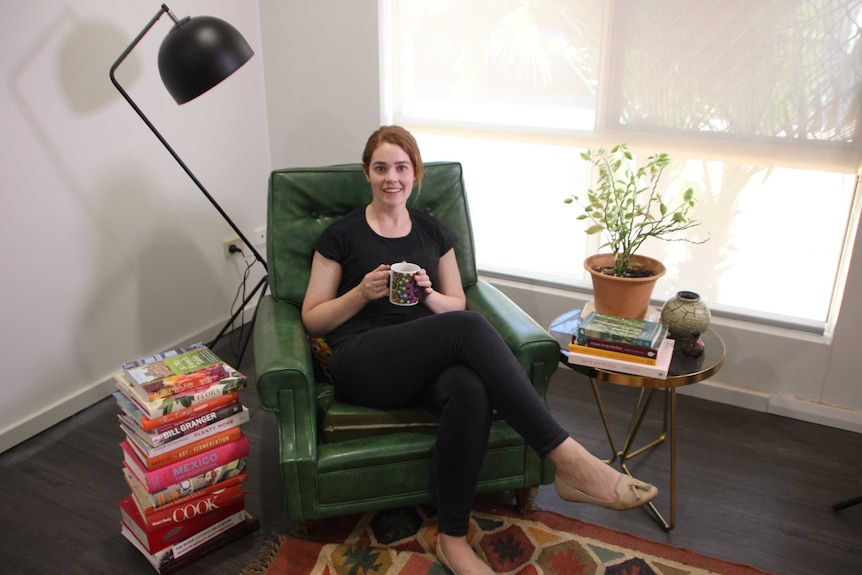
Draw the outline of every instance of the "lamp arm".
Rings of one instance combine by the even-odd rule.
[[[167,150],[175,160],[229,225],[241,240],[249,249],[259,263],[268,271],[266,262],[259,252],[212,196],[147,117],[118,82],[115,76],[116,69],[128,56],[142,39],[162,16],[166,13],[170,14],[170,9],[163,3],[160,11],[156,14],[132,42],[123,52],[110,69],[110,79],[115,87]]]

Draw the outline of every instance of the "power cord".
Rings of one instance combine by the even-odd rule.
[[[240,246],[233,244],[229,248],[229,253],[237,253],[241,254],[246,265],[242,275],[242,279],[238,287],[230,309],[231,317],[237,310],[237,304],[246,299],[247,283],[251,269],[256,262],[254,258],[247,257]],[[230,331],[229,347],[232,352],[234,357],[239,357],[246,328],[244,313],[237,316],[235,321],[239,320],[239,327],[235,327],[233,323],[231,324]],[[234,368],[240,369],[238,365]]]

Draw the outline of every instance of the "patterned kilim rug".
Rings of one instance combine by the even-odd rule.
[[[653,542],[547,511],[534,511],[522,516],[507,506],[482,505],[474,508],[468,537],[474,548],[498,574],[516,575],[769,575],[754,568],[701,555],[665,544]],[[294,537],[274,535],[262,549],[259,562],[244,569],[241,575],[446,575],[447,571],[436,559],[434,553],[437,534],[435,508],[418,507],[383,511],[321,522],[313,530]]]

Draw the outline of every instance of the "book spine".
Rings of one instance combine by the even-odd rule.
[[[249,453],[249,446],[247,437],[242,435],[238,440],[176,462],[162,468],[151,471],[146,470],[143,464],[125,440],[121,444],[126,456],[125,460],[132,471],[147,488],[150,493],[158,491],[187,479],[191,479],[234,460],[246,457]]]
[[[198,417],[209,411],[215,410],[222,406],[237,402],[239,398],[239,392],[235,391],[228,394],[210,399],[191,406],[187,408],[172,412],[167,415],[151,419],[147,417],[140,419],[141,426],[144,431],[149,431],[157,429],[193,418]]]
[[[225,518],[205,529],[179,542],[151,552],[144,543],[136,537],[131,527],[121,522],[123,536],[135,538],[133,543],[137,543],[136,547],[145,554],[153,565],[161,565],[188,552],[220,534],[241,523],[247,518],[247,512],[243,510]]]
[[[569,358],[569,363],[606,370],[619,372],[639,376],[662,379],[667,377],[667,370],[654,366],[639,364],[606,358],[570,353]]]
[[[226,507],[244,501],[244,496],[241,483],[237,483],[210,493],[191,498],[187,501],[173,505],[168,508],[158,510],[151,514],[142,516],[144,528],[148,530],[164,529],[191,519],[214,509]]]
[[[654,347],[662,329],[662,323],[640,320],[636,320],[592,312],[587,317],[578,327],[577,335],[587,337],[630,344],[649,348]]]
[[[121,532],[124,537],[147,558],[154,567],[159,575],[170,575],[198,560],[202,557],[231,542],[259,529],[260,521],[248,514],[243,522],[203,543],[181,556],[158,564],[153,564],[152,556],[146,552],[128,529],[121,524]]]
[[[577,335],[585,337],[628,344],[643,347],[651,347],[652,342],[643,338],[625,335],[609,331],[587,327],[579,327]]]
[[[658,348],[637,346],[620,342],[616,342],[584,336],[579,336],[573,343],[581,347],[585,347],[601,349],[636,356],[655,359],[658,353]]]
[[[230,376],[230,372],[224,363],[205,367],[195,372],[167,377],[162,380],[156,385],[144,386],[147,400],[153,401],[183,392],[217,383]]]
[[[162,549],[167,546],[184,540],[227,517],[242,511],[245,507],[245,503],[242,497],[226,505],[216,506],[186,506],[195,514],[186,519],[178,521],[155,528],[149,528],[146,524],[129,496],[120,501],[121,518],[126,525],[145,546],[149,551]],[[199,513],[196,508],[202,508],[207,510]],[[185,510],[179,510],[175,513],[181,514]]]
[[[218,535],[241,523],[251,516],[244,509],[232,515],[227,517],[205,529],[173,545],[172,544],[173,557],[179,557]]]
[[[239,427],[234,426],[227,428],[211,437],[207,437],[190,445],[182,446],[174,450],[143,459],[144,464],[149,471],[159,469],[200,453],[202,453],[237,440],[243,435]]]
[[[246,379],[235,371],[236,375],[204,388],[189,392],[173,395],[154,401],[147,401],[137,395],[141,392],[136,391],[125,378],[119,377],[123,374],[114,375],[119,389],[137,406],[144,416],[153,419],[188,408],[196,404],[236,391],[245,387]]]
[[[647,365],[656,365],[656,359],[652,358],[613,351],[601,348],[574,344],[569,344],[569,351],[580,354],[617,360],[625,361]]]
[[[151,495],[128,468],[123,467],[123,476],[131,492],[140,513],[149,519],[150,517],[164,519],[163,513],[169,513],[175,507],[240,484],[248,479],[248,474],[244,471],[245,461],[241,459],[226,466],[227,470],[219,475],[216,482],[191,480]]]
[[[245,423],[249,421],[249,410],[238,402],[215,410],[209,411],[197,417],[172,425],[169,431],[159,432],[150,432],[145,440],[152,445],[148,456],[152,457],[201,440],[231,427]]]
[[[219,548],[227,544],[259,529],[260,524],[258,519],[248,514],[242,523],[213,538],[181,556],[163,565],[159,570],[159,575],[169,575],[188,565]]]

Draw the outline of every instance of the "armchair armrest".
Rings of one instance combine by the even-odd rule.
[[[540,385],[534,369],[541,369],[542,385],[556,371],[559,360],[559,345],[553,337],[524,311],[503,293],[486,281],[479,279],[475,285],[466,288],[467,309],[482,313],[496,329],[513,352],[524,370],[533,380],[534,385]],[[545,389],[537,389],[544,398]]]
[[[279,391],[291,390],[295,400],[306,400],[308,404],[302,407],[313,413],[315,409],[314,398],[315,379],[313,365],[306,332],[301,319],[300,309],[293,304],[276,301],[271,295],[267,295],[259,302],[254,327],[255,353],[255,368],[258,394],[263,407],[269,410],[277,409],[279,405]]]
[[[277,411],[279,434],[280,460],[285,491],[285,503],[289,517],[318,517],[316,472],[317,448],[317,433],[314,371],[306,333],[298,307],[286,302],[279,302],[269,295],[262,298],[258,306],[254,327],[256,380],[258,395],[264,408]]]

